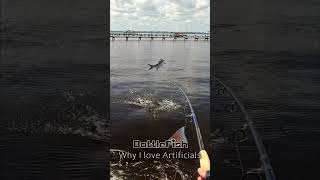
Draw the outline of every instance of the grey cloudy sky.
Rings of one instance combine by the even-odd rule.
[[[210,0],[111,0],[110,8],[111,14],[111,30],[141,30],[164,31],[183,31],[204,32],[208,32],[210,28],[209,26],[210,10]]]

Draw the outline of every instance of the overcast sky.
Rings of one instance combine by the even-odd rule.
[[[111,0],[110,8],[111,10],[111,30],[141,30],[164,31],[183,31],[204,32],[208,32],[210,28],[209,26],[210,10],[210,0]]]

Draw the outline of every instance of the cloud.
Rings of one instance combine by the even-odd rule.
[[[111,30],[143,30],[166,31],[188,31],[205,32],[209,31],[210,1],[208,0],[111,0],[110,8],[111,14]]]

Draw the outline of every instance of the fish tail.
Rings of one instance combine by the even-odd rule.
[[[154,66],[155,65],[147,64],[150,66],[149,70],[151,70]]]

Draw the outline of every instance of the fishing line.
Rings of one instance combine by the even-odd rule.
[[[188,121],[186,109],[186,104],[184,104],[183,109],[185,117],[185,123],[184,127],[186,130]],[[180,159],[178,159],[176,165],[176,170],[175,168],[176,172],[175,170],[174,180],[176,180],[176,177],[179,165],[180,161]],[[178,151],[181,152],[181,149]]]
[[[241,156],[238,144],[236,142],[236,148],[238,156],[238,158],[241,170],[241,174],[244,174],[244,168],[242,163]]]
[[[203,142],[202,137],[199,126],[194,110],[190,101],[188,97],[181,87],[176,84],[176,83],[171,81],[172,85],[178,88],[183,95],[188,105],[191,112],[191,118],[193,123],[195,127],[198,143],[200,151],[203,150],[204,150],[204,146]],[[187,125],[187,117],[189,116],[186,116],[185,127],[184,125],[185,129]],[[186,104],[184,107],[184,111],[186,115],[186,112],[185,108]],[[176,178],[177,168],[174,177]],[[177,164],[179,164],[179,159],[178,162]],[[180,150],[181,152],[181,149]]]
[[[203,142],[202,137],[199,126],[194,110],[188,97],[181,87],[180,87],[175,83],[173,81],[173,85],[179,89],[180,91],[184,96],[189,106],[191,112],[191,116],[194,124],[195,126],[196,132],[199,148],[200,150],[204,150],[204,146]]]

